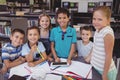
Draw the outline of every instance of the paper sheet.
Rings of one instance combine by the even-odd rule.
[[[33,75],[34,73],[34,75],[38,73],[40,73],[38,74],[43,76],[43,73],[45,77],[45,74],[50,72],[50,70],[48,62],[44,62],[44,63],[38,65],[34,67],[29,67],[27,64],[27,63],[22,64],[18,66],[14,67],[10,69],[10,74],[9,79],[12,75],[16,74],[14,75],[24,76],[29,75]]]
[[[86,78],[91,79],[92,79],[92,69],[91,71],[92,67],[90,64],[86,64],[81,62],[76,61],[72,61],[72,64],[70,66],[66,67],[60,67],[52,71],[54,74],[54,72],[59,74],[63,73],[61,74],[65,73],[64,74],[68,71],[74,72],[75,73],[83,77],[84,78],[88,77]],[[65,61],[65,59],[61,59],[61,61]],[[88,74],[89,72],[89,76]],[[87,77],[87,75],[88,75],[88,76]]]
[[[45,80],[62,80],[62,76],[58,75],[51,74],[47,74],[45,78]]]

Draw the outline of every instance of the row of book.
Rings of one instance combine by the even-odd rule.
[[[8,26],[9,22],[3,21],[1,22],[0,23],[0,36],[1,36],[5,37],[10,35],[11,33],[11,28],[9,24]]]

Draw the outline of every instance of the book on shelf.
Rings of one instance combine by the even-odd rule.
[[[11,33],[11,27],[7,25],[7,22],[0,22],[0,36],[9,36]]]
[[[38,20],[28,20],[28,27],[34,26],[38,26]]]

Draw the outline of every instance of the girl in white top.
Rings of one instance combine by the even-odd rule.
[[[78,40],[77,43],[78,56],[81,56],[85,59],[88,57],[93,46],[92,40],[91,42],[90,40],[92,33],[92,29],[88,26],[82,26],[84,27],[80,27],[80,35],[82,40]]]
[[[94,43],[92,52],[91,63],[96,70],[102,75],[102,80],[116,80],[117,71],[113,60],[112,57],[113,50],[114,44],[114,34],[112,28],[110,26],[111,11],[110,11],[109,7],[103,6],[99,6],[101,7],[96,8],[93,14],[93,18],[92,23],[96,30],[94,36]]]

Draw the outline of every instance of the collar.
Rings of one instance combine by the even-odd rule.
[[[67,26],[66,33],[70,33],[71,31],[71,27],[69,26]],[[57,29],[59,33],[63,32],[60,26],[58,26]]]
[[[31,49],[29,41],[27,43],[29,48]],[[38,47],[38,42],[36,44]]]
[[[9,44],[8,42],[8,46],[11,46],[13,48],[17,48],[21,46],[14,47],[16,46],[12,45],[11,41]]]

